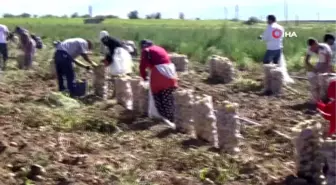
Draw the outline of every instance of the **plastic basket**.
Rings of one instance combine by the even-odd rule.
[[[87,89],[87,80],[80,80],[82,81],[77,81],[75,84],[74,93],[73,91],[74,96],[81,97],[86,95]]]

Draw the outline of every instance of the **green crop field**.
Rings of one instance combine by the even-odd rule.
[[[37,50],[32,68],[28,70],[20,70],[17,66],[22,61],[21,50],[13,41],[8,44],[10,58],[6,63],[6,69],[0,72],[0,181],[5,185],[72,184],[90,185],[94,184],[143,185],[147,184],[174,185],[220,185],[224,184],[237,185],[280,185],[288,176],[297,174],[296,170],[305,168],[304,162],[298,167],[294,142],[300,145],[312,145],[309,149],[300,151],[303,157],[312,155],[308,151],[320,152],[314,138],[302,139],[299,130],[307,125],[307,121],[315,121],[308,125],[321,133],[330,124],[319,114],[311,109],[306,103],[310,98],[310,87],[304,77],[303,59],[306,48],[306,41],[310,36],[321,40],[326,32],[335,32],[335,25],[324,23],[283,24],[287,32],[295,32],[298,37],[286,38],[284,42],[284,49],[291,76],[295,79],[295,84],[286,84],[279,96],[264,96],[260,94],[265,88],[263,70],[261,63],[265,50],[265,43],[257,39],[267,25],[262,23],[251,26],[239,22],[216,20],[203,21],[199,20],[135,20],[107,19],[101,24],[84,24],[83,19],[3,18],[0,23],[8,26],[12,30],[17,26],[21,26],[44,38],[45,48]],[[174,114],[176,126],[189,127],[191,133],[180,133],[158,119],[152,119],[144,115],[139,115],[137,110],[132,111],[125,109],[124,103],[129,102],[145,112],[149,102],[141,101],[148,98],[136,77],[139,77],[139,62],[134,62],[134,72],[127,77],[131,82],[122,77],[110,78],[110,74],[102,75],[102,70],[88,70],[75,65],[76,81],[87,81],[86,95],[73,100],[62,93],[58,93],[58,80],[53,59],[55,49],[52,44],[52,40],[79,37],[93,40],[97,51],[99,47],[99,32],[105,28],[111,35],[124,39],[138,41],[147,37],[168,50],[188,55],[193,63],[188,68],[188,73],[178,72],[178,93],[174,94],[177,110]],[[234,79],[229,83],[217,83],[204,65],[193,65],[197,63],[205,64],[207,56],[217,54],[231,58],[235,62],[234,67],[243,70],[234,70]],[[95,95],[104,88],[108,97],[105,101]],[[100,53],[96,52],[91,59],[95,62],[101,62]],[[272,79],[270,83],[281,85],[278,80]],[[330,167],[334,161],[328,158],[326,161]],[[213,148],[219,140],[221,149]],[[316,170],[315,177],[320,177],[321,170]],[[334,177],[328,172],[327,180]],[[121,84],[111,81],[117,78]],[[190,90],[191,94],[186,94],[184,90]],[[117,97],[111,97],[113,91]],[[304,133],[309,129],[302,129]]]
[[[165,47],[167,50],[186,54],[194,61],[203,63],[209,55],[218,54],[229,57],[240,65],[245,66],[252,62],[260,62],[263,56],[265,49],[265,44],[256,38],[263,33],[266,24],[258,24],[251,26],[246,25],[241,22],[237,22],[218,20],[136,20],[114,19],[107,19],[101,24],[84,24],[82,19],[42,18],[35,19],[23,18],[2,18],[0,22],[7,25],[12,29],[18,24],[41,36],[46,36],[45,42],[50,42],[55,39],[64,39],[72,37],[80,37],[94,40],[95,45],[99,43],[98,36],[100,30],[105,29],[109,31],[111,35],[124,39],[139,41],[144,38],[151,39],[156,43]],[[284,51],[288,64],[289,68],[299,68],[302,64],[302,57],[304,54],[306,40],[310,37],[314,37],[321,40],[324,34],[328,32],[336,32],[335,24],[329,23],[303,23],[296,26],[292,23],[284,26],[287,32],[296,32],[297,37],[286,38],[284,41]]]

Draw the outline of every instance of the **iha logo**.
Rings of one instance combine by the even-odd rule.
[[[283,36],[283,32],[279,29],[274,29],[272,32],[272,37],[277,39]],[[290,37],[297,37],[297,34],[294,32],[284,32],[284,37],[286,37],[286,38],[288,37],[292,38]]]

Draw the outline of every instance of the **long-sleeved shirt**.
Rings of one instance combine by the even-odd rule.
[[[153,45],[142,50],[141,56],[140,67],[140,74],[143,79],[146,79],[147,75],[146,70],[148,68],[152,69],[155,65],[171,63],[170,58],[167,52],[161,47],[154,45]]]
[[[284,28],[280,25],[276,23],[274,23],[272,24],[267,26],[267,27],[263,34],[262,39],[265,41],[267,46],[267,50],[278,50],[283,48],[283,40],[285,32],[284,33]]]
[[[177,87],[177,77],[175,69],[175,67],[171,62],[170,58],[166,50],[159,46],[153,45],[142,50],[141,57],[140,65],[139,68],[141,77],[146,80],[147,76],[146,70],[148,67],[151,71],[150,81],[151,91],[154,93],[156,93],[167,88],[173,87]]]
[[[321,101],[317,103],[318,110],[319,109],[320,109],[323,117],[327,120],[328,120],[330,124],[329,129],[328,136],[330,136],[335,133],[336,129],[336,89],[336,81],[332,81],[329,85],[328,90],[328,98],[332,99],[329,103],[325,104]]]
[[[101,41],[105,47],[106,46],[108,48],[108,52],[106,53],[105,54],[105,61],[110,64],[113,63],[113,59],[114,53],[116,48],[120,47],[124,47],[123,46],[122,42],[118,39],[113,37],[107,36],[106,36],[102,38]]]
[[[113,57],[115,49],[119,47],[123,47],[123,45],[121,41],[121,40],[118,39],[113,37],[107,36],[108,37],[104,37],[102,40],[102,42],[109,50],[109,52]]]
[[[24,53],[26,57],[28,57],[32,55],[34,55],[35,51],[36,43],[31,37],[28,31],[24,29],[23,28],[21,32],[19,32],[20,45],[19,43],[20,48]]]

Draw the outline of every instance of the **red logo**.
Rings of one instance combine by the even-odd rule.
[[[281,37],[282,35],[282,31],[278,29],[276,29],[272,31],[272,36],[277,39]]]

